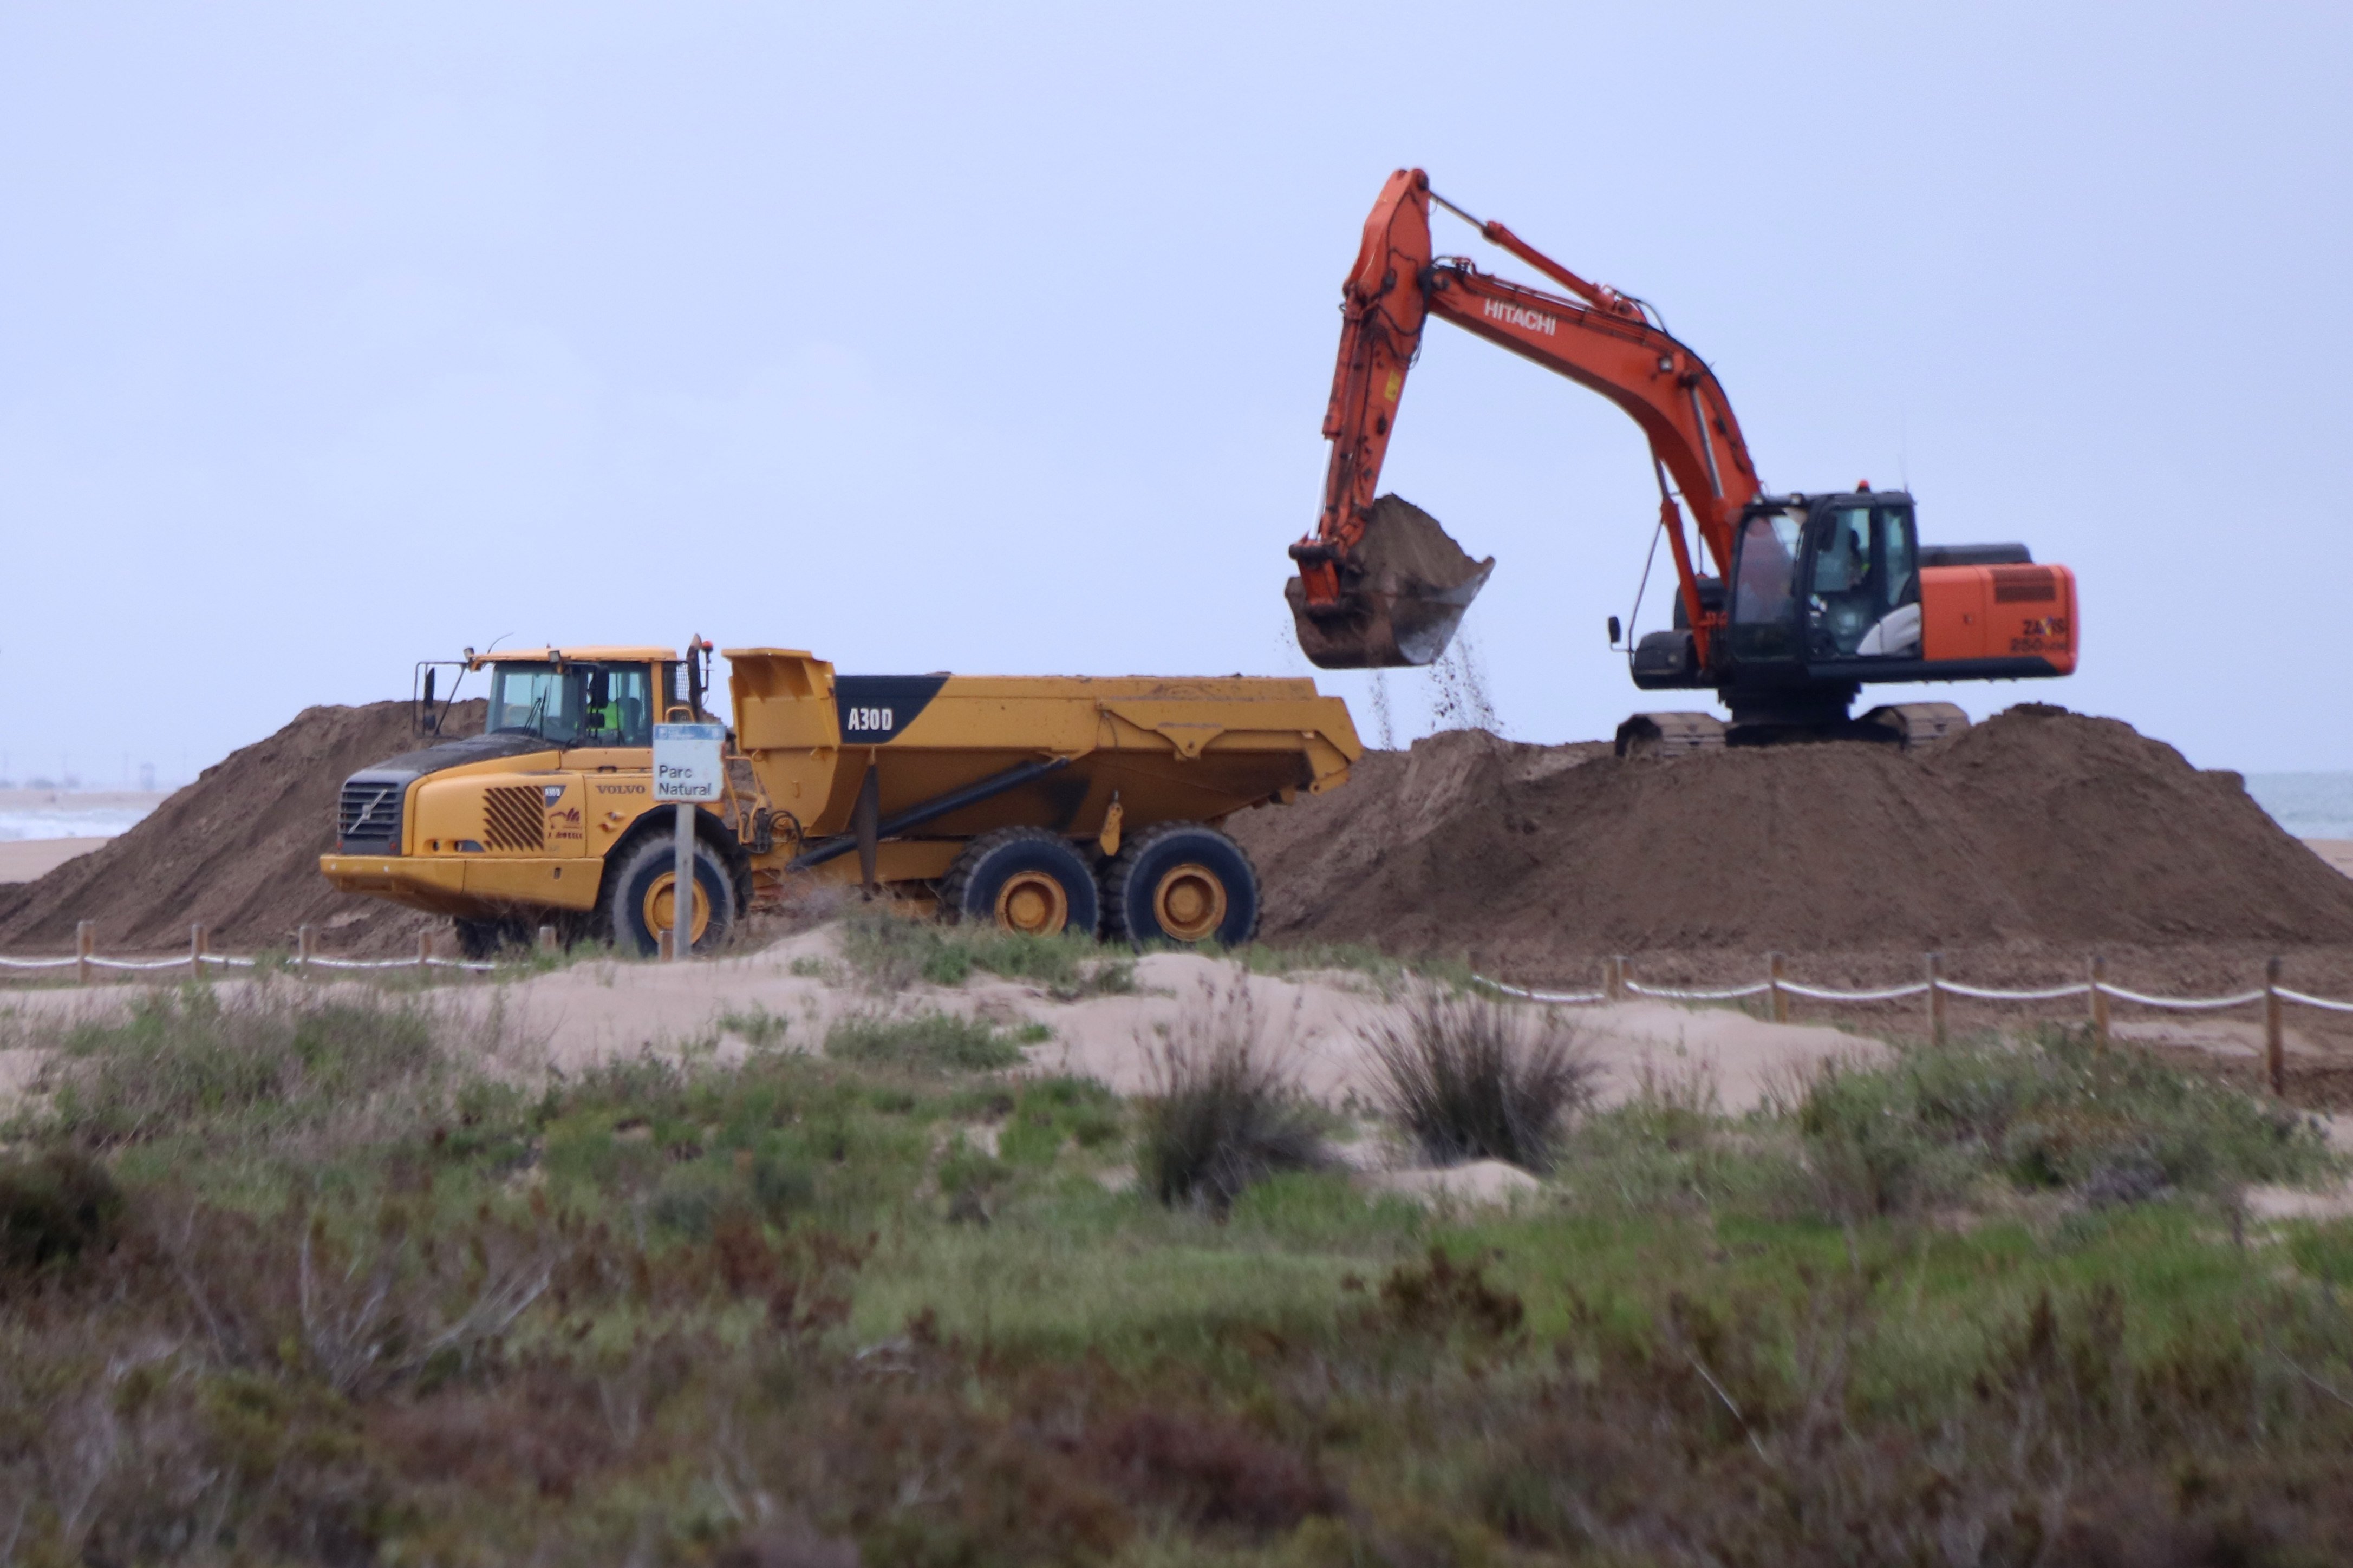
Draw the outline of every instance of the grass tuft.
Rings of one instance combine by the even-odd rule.
[[[1278,1173],[1322,1168],[1331,1161],[1321,1132],[1322,1115],[1298,1090],[1285,1071],[1278,1045],[1270,1043],[1245,989],[1239,986],[1183,1020],[1149,1047],[1152,1090],[1139,1110],[1138,1164],[1145,1186],[1166,1205],[1193,1205],[1222,1217],[1250,1184]]]
[[[1387,1110],[1432,1162],[1447,1165],[1477,1159],[1497,1159],[1539,1172],[1552,1168],[1558,1132],[1567,1116],[1591,1103],[1595,1068],[1574,1027],[1555,1010],[1512,1005],[1475,993],[1449,993],[1425,984],[1409,994],[1403,1016],[1377,1023],[1369,1042],[1381,1071],[1380,1095]]]

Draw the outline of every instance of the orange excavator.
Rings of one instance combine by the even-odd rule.
[[[1879,739],[1917,745],[1968,723],[1952,703],[1897,704],[1851,718],[1851,707],[1864,684],[2060,677],[2074,670],[2078,633],[2073,574],[2064,566],[2035,563],[2023,544],[1927,546],[1918,541],[1912,497],[1897,490],[1767,494],[1724,389],[1704,360],[1670,333],[1644,301],[1586,279],[1538,252],[1499,222],[1482,222],[1434,193],[1420,169],[1391,175],[1365,226],[1360,251],[1344,289],[1344,329],[1324,433],[1333,445],[1316,531],[1290,548],[1298,574],[1285,585],[1303,651],[1325,668],[1422,666],[1440,658],[1494,563],[1471,560],[1428,514],[1396,496],[1376,494],[1405,382],[1430,318],[1443,320],[1599,393],[1630,414],[1648,438],[1677,581],[1672,624],[1627,647],[1634,684],[1646,690],[1713,689],[1733,715],[1729,725],[1707,713],[1639,713],[1619,728],[1619,752],[1664,754],[1788,740]],[[1461,258],[1433,256],[1430,212],[1433,201],[1566,289],[1569,298],[1492,277]],[[1679,500],[1690,512],[1698,548],[1687,537]],[[1610,616],[1611,646],[1625,640]]]

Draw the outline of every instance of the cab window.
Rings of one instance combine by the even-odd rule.
[[[494,732],[531,735],[560,746],[649,746],[654,717],[650,677],[644,666],[502,662],[494,668],[491,690],[489,729]]]
[[[651,706],[648,671],[642,666],[596,666],[585,670],[585,709],[587,721],[578,742],[583,745],[644,746],[650,745]]]
[[[1846,506],[1831,510],[1817,520],[1812,544],[1811,580],[1806,612],[1808,653],[1812,658],[1917,657],[1921,644],[1915,545],[1911,510],[1904,507]]]
[[[493,668],[487,727],[491,732],[531,735],[559,744],[572,744],[580,730],[580,689],[576,674],[548,663],[501,663]]]
[[[1754,659],[1788,658],[1795,654],[1794,600],[1797,564],[1804,539],[1802,515],[1793,511],[1777,511],[1752,516],[1745,524],[1739,541],[1731,600],[1730,644],[1736,658]]]

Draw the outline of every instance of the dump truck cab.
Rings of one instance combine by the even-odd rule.
[[[586,931],[597,912],[607,858],[644,828],[651,805],[652,726],[662,720],[699,717],[700,685],[673,649],[627,646],[534,649],[464,655],[448,695],[454,700],[466,674],[489,675],[489,703],[482,734],[434,742],[350,775],[339,798],[336,853],[322,859],[322,871],[343,890],[367,893],[456,919],[462,948],[474,952],[518,938],[535,924],[553,924],[568,936]],[[744,858],[724,819],[705,810],[712,856],[740,906],[750,897]],[[437,735],[449,706],[434,706],[437,665],[420,667],[417,728]],[[712,918],[698,900],[700,924]]]

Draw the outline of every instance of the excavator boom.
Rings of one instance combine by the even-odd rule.
[[[1583,297],[1577,300],[1504,281],[1459,258],[1436,258],[1430,228],[1430,192],[1426,174],[1409,169],[1391,175],[1366,221],[1357,258],[1344,286],[1344,330],[1323,432],[1332,446],[1317,531],[1292,548],[1301,570],[1290,595],[1304,647],[1325,668],[1425,663],[1436,658],[1486,574],[1457,571],[1450,583],[1388,568],[1388,556],[1428,557],[1435,524],[1417,511],[1408,549],[1391,551],[1379,536],[1389,521],[1376,510],[1380,474],[1404,388],[1428,319],[1433,314],[1610,398],[1641,426],[1655,457],[1681,489],[1719,574],[1728,568],[1736,520],[1759,487],[1736,418],[1712,370],[1627,299],[1546,258],[1499,223],[1477,224],[1482,235]],[[1688,583],[1694,574],[1680,525],[1671,528],[1686,586],[1686,614],[1703,639],[1715,625]],[[1419,638],[1393,635],[1401,624],[1424,631]],[[1426,628],[1437,622],[1445,627],[1432,647]]]

